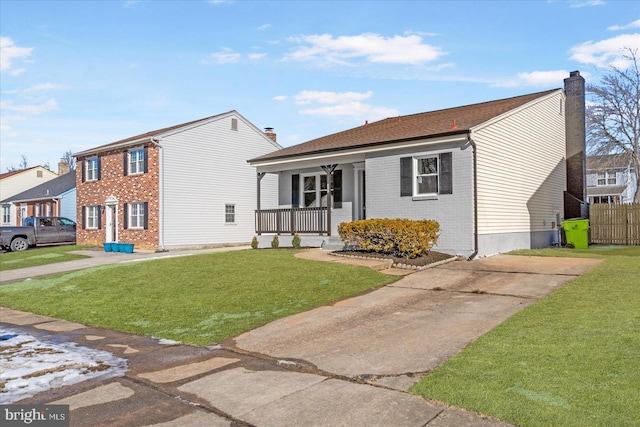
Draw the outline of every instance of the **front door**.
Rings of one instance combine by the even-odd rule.
[[[106,233],[105,238],[105,242],[117,242],[117,205],[107,205],[105,210],[106,216],[105,231]]]

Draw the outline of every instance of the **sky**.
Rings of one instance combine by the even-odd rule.
[[[273,127],[279,144],[286,147],[388,117],[425,112],[560,88],[570,71],[579,70],[589,84],[597,84],[611,66],[626,67],[622,54],[625,48],[640,49],[640,2],[601,0],[476,1],[250,1],[246,0],[120,1],[0,0],[0,173],[19,166],[25,157],[29,166],[48,165],[55,172],[64,152],[78,152],[132,136],[235,110],[260,129]]]

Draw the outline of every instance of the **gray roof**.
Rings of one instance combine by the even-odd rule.
[[[0,202],[1,203],[37,200],[56,197],[76,187],[76,171],[74,170],[41,184],[23,192],[1,201]]]
[[[631,165],[631,167],[633,166],[631,156],[625,153],[621,153],[617,154],[597,155],[587,156],[586,165],[587,170],[595,170],[618,169],[625,169]]]

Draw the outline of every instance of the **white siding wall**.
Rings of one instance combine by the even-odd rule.
[[[473,131],[472,136],[477,145],[479,235],[490,234],[549,231],[556,220],[556,214],[563,215],[563,192],[566,188],[564,96],[558,91],[548,97],[487,125]]]
[[[8,177],[3,179],[0,184],[0,200],[4,200],[10,197],[37,186],[59,176],[43,167],[37,167]],[[42,176],[38,177],[38,172],[40,172]]]
[[[164,246],[176,246],[245,243],[249,243],[255,234],[254,212],[256,208],[257,187],[256,170],[248,164],[247,160],[273,151],[277,148],[254,127],[235,115],[229,115],[208,123],[162,139],[161,175],[165,177],[161,185],[164,189],[164,200],[160,202],[164,207],[164,222],[163,226]],[[277,206],[277,176],[268,174],[261,181],[261,202],[263,208]],[[236,204],[236,220],[234,224],[225,224],[225,204]],[[238,120],[237,130],[232,130],[232,117]]]

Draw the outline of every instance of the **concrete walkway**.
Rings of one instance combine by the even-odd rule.
[[[129,369],[122,377],[87,381],[42,393],[20,402],[26,404],[70,404],[72,426],[219,426],[244,425],[267,426],[351,426],[355,425],[398,426],[508,426],[504,422],[409,394],[405,391],[429,371],[508,317],[597,264],[600,260],[500,256],[471,262],[459,261],[407,275],[396,282],[372,292],[277,321],[208,348],[162,343],[156,339],[96,328],[0,307],[1,325],[35,336],[43,341],[72,342],[80,346],[107,351],[127,360]],[[133,259],[128,254],[106,254],[94,257],[95,263],[106,263],[105,259],[123,261]],[[311,259],[341,262],[319,250],[306,252],[303,256]],[[355,264],[370,266],[378,261],[352,260]],[[141,259],[162,256],[158,254],[140,254]],[[63,263],[74,269],[79,264]]]

